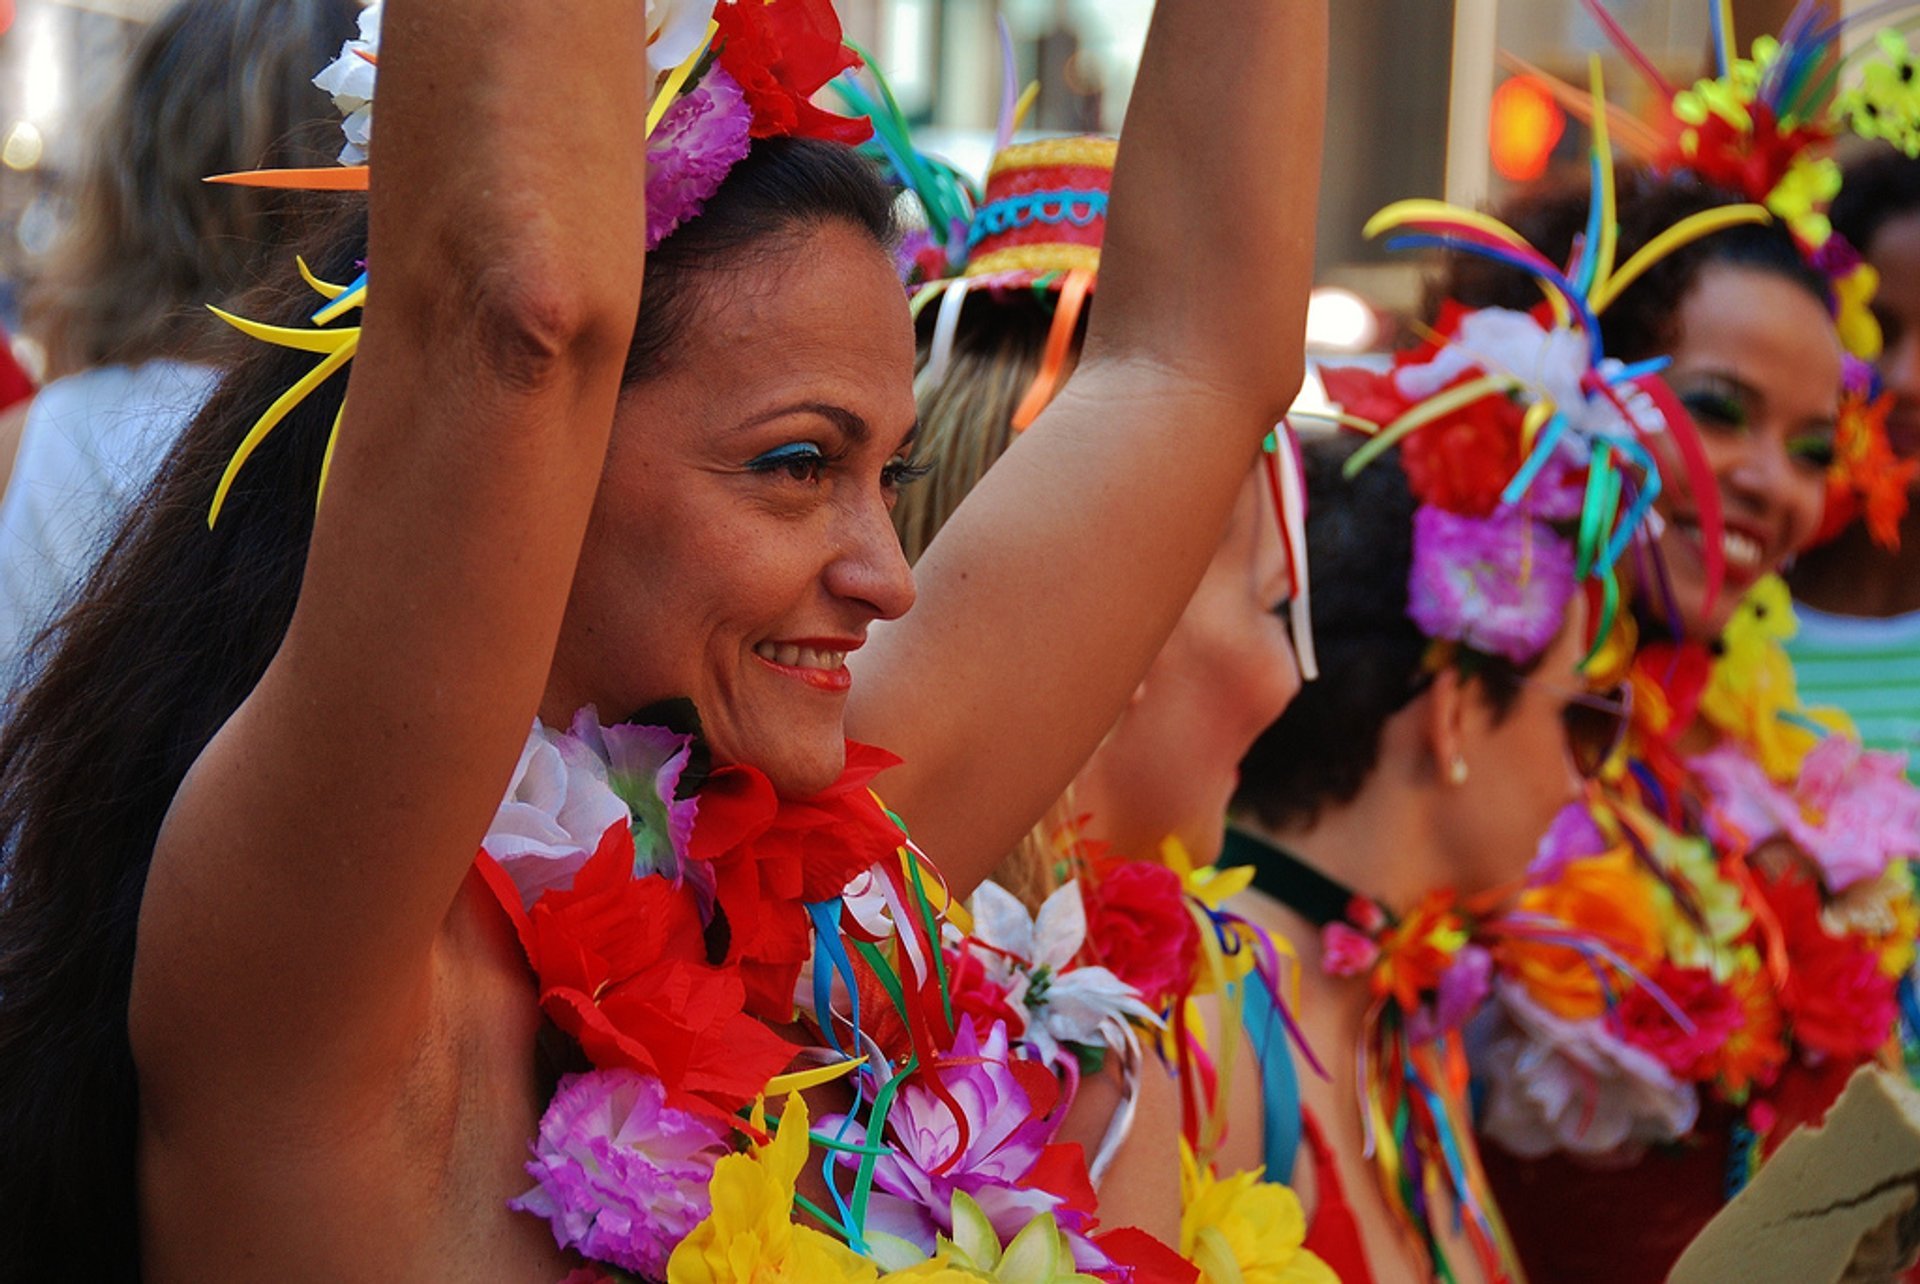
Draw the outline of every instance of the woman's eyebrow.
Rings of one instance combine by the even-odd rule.
[[[799,415],[814,415],[834,425],[851,445],[864,445],[872,436],[871,428],[864,418],[848,408],[832,403],[810,400],[805,400],[782,405],[753,416],[738,425],[738,430],[745,430],[784,418]]]

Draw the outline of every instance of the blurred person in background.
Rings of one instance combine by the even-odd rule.
[[[1798,606],[1800,632],[1787,643],[1804,696],[1813,703],[1837,706],[1854,719],[1864,743],[1873,748],[1908,752],[1910,779],[1920,758],[1920,654],[1920,515],[1910,503],[1920,491],[1920,162],[1887,148],[1851,164],[1830,215],[1836,231],[1863,255],[1880,276],[1873,304],[1883,338],[1876,370],[1884,386],[1885,436],[1892,455],[1884,472],[1884,512],[1848,508],[1854,517],[1830,542],[1804,553],[1789,578]]]
[[[76,181],[71,217],[24,302],[24,328],[47,349],[49,384],[30,402],[16,452],[0,441],[12,471],[0,509],[0,670],[14,670],[27,645],[94,562],[118,512],[141,487],[214,386],[227,329],[205,306],[227,302],[279,257],[298,220],[295,195],[205,183],[209,175],[266,167],[326,164],[339,134],[331,106],[310,78],[356,30],[356,0],[185,0],[158,16],[134,48],[121,85],[108,101]]]

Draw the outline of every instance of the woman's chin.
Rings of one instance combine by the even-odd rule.
[[[844,739],[836,736],[829,742],[823,739],[818,743],[800,743],[790,740],[778,745],[762,746],[757,754],[750,749],[748,755],[737,760],[756,767],[766,775],[780,796],[787,799],[799,799],[819,794],[834,784],[844,771],[846,759]]]

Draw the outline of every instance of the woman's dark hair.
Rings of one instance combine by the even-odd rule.
[[[1873,241],[1886,223],[1920,211],[1920,159],[1911,158],[1889,147],[1877,148],[1845,168],[1843,185],[1831,208],[1830,217],[1836,231],[1862,254],[1869,254]]]
[[[258,344],[228,375],[124,521],[74,603],[38,640],[0,736],[0,1210],[0,1281],[139,1278],[134,1169],[138,1099],[127,1022],[137,916],[157,832],[187,769],[263,674],[287,630],[304,571],[322,452],[346,380],[336,378],[293,412],[241,472],[216,529],[206,528],[207,505],[227,460],[258,413],[311,366],[312,356]],[[868,163],[841,145],[805,140],[768,140],[737,165],[705,211],[651,254],[627,376],[642,381],[666,360],[709,273],[781,250],[786,234],[838,219],[891,249],[889,195]],[[350,280],[366,251],[365,207],[357,201],[336,206],[305,255],[323,279]],[[315,305],[288,266],[285,276],[249,299],[245,314],[298,327]]]
[[[1624,291],[1600,319],[1607,355],[1632,363],[1672,351],[1679,308],[1704,269],[1718,264],[1763,271],[1797,283],[1825,307],[1833,306],[1828,280],[1806,262],[1786,226],[1776,223],[1735,226],[1706,236],[1663,259]],[[1663,176],[1631,169],[1620,174],[1617,185],[1619,232],[1617,262],[1621,263],[1668,228],[1693,214],[1740,203],[1745,199],[1684,174]],[[1554,263],[1565,264],[1586,227],[1590,190],[1583,184],[1550,186],[1524,192],[1495,213]],[[1439,301],[1450,298],[1470,308],[1492,306],[1529,310],[1542,300],[1533,281],[1518,270],[1467,256],[1452,256],[1430,294],[1430,312],[1437,312]]]
[[[1244,758],[1233,805],[1274,830],[1312,825],[1324,808],[1351,802],[1376,768],[1384,724],[1425,688],[1430,641],[1408,617],[1408,584],[1412,561],[1413,520],[1417,505],[1395,450],[1390,450],[1348,480],[1342,466],[1362,442],[1346,434],[1310,441],[1304,446],[1308,558],[1313,574],[1313,635],[1321,677],[1305,685],[1276,722],[1257,739]],[[1521,670],[1502,658],[1462,651],[1457,662],[1482,691],[1498,716],[1505,716],[1519,695]]]

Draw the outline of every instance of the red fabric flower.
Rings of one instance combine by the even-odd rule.
[[[1664,961],[1649,979],[1683,1012],[1694,1028],[1688,1032],[1642,985],[1629,986],[1608,1015],[1609,1022],[1620,1037],[1653,1056],[1678,1077],[1691,1080],[1712,1078],[1719,1048],[1744,1019],[1740,998],[1705,969],[1680,967]]]
[[[718,62],[740,85],[753,114],[750,135],[755,138],[790,136],[824,139],[852,145],[866,141],[873,133],[869,119],[841,117],[814,106],[811,99],[840,72],[861,64],[858,56],[843,43],[841,26],[829,0],[729,0],[716,7]]]
[[[1892,1036],[1897,1013],[1894,982],[1881,970],[1876,953],[1863,941],[1850,935],[1830,936],[1820,920],[1821,894],[1811,877],[1795,870],[1776,880],[1762,880],[1762,891],[1778,922],[1790,967],[1779,997],[1798,1045],[1834,1057],[1862,1059],[1876,1054]]]
[[[1122,981],[1138,989],[1149,1007],[1160,1010],[1191,987],[1199,957],[1200,941],[1197,928],[1187,908],[1181,880],[1169,867],[1150,861],[1124,861],[1111,868],[1103,876],[1082,885],[1088,917],[1087,941],[1096,961],[1112,970]]]
[[[1683,146],[1681,121],[1672,122],[1672,137],[1655,167],[1660,172],[1689,169],[1709,183],[1747,196],[1753,202],[1764,203],[1804,152],[1832,138],[1832,130],[1803,124],[1784,132],[1769,105],[1756,101],[1746,105],[1753,124],[1746,129],[1715,112],[1708,112],[1704,121],[1691,128],[1697,142],[1691,147]]]
[[[726,1117],[750,1100],[791,1061],[797,1049],[744,1012],[745,988],[737,974],[706,964],[702,928],[691,890],[658,876],[633,877],[634,852],[629,828],[618,823],[608,829],[593,857],[582,867],[570,888],[551,890],[524,913],[510,879],[483,852],[479,867],[514,923],[539,985],[541,1008],[559,1028],[574,1038],[596,1068],[634,1068],[660,1078],[672,1106]]]
[[[900,831],[867,790],[870,779],[900,760],[883,750],[848,742],[846,769],[830,788],[808,799],[781,801],[765,775],[749,765],[716,768],[702,790],[688,857],[712,867],[717,905],[725,920],[725,962],[737,967],[748,991],[747,1011],[773,1022],[792,1018],[794,987],[811,945],[805,904],[837,898],[853,875],[893,853],[902,841]]]
[[[1410,403],[1395,385],[1392,375],[1360,367],[1321,367],[1319,376],[1328,398],[1348,414],[1384,427],[1406,410]]]
[[[1412,491],[1418,500],[1465,516],[1486,517],[1499,505],[1501,493],[1524,463],[1521,440],[1525,409],[1505,393],[1492,393],[1407,436],[1400,444],[1400,457]],[[1448,385],[1450,389],[1483,377],[1478,371],[1468,371]]]
[[[1011,1035],[1018,1035],[1025,1030],[1025,1016],[1008,1003],[1006,990],[993,981],[980,958],[970,950],[944,951],[953,1013],[956,1021],[965,1016],[972,1017],[976,1029],[991,1029],[995,1022],[1005,1023]]]

